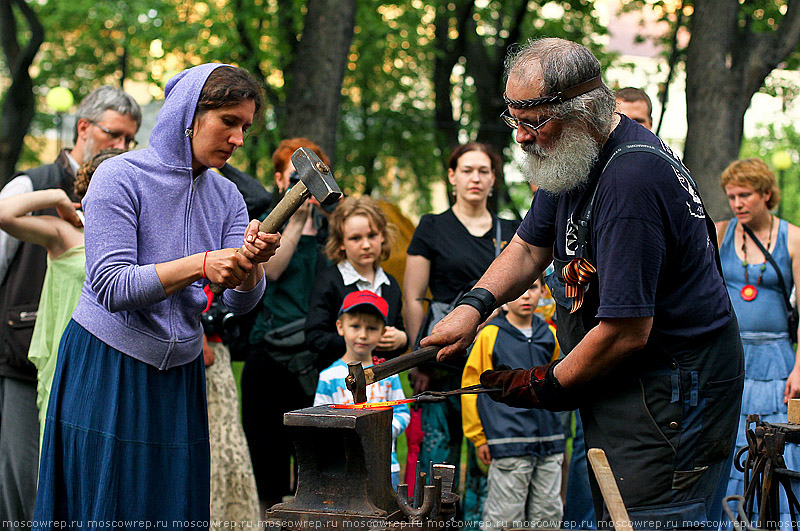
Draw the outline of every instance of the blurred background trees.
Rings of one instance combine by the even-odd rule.
[[[687,101],[688,128],[684,161],[693,173],[710,214],[718,219],[729,211],[728,201],[719,190],[719,176],[731,161],[738,157],[742,140],[744,116],[754,94],[763,87],[767,75],[796,51],[800,37],[800,3],[788,1],[784,3],[771,1],[749,2],[710,0],[694,0],[694,10],[691,20],[691,39],[686,49]]]
[[[44,29],[32,7],[23,0],[0,0],[0,44],[9,82],[3,96],[0,108],[0,184],[4,184],[7,179],[14,171],[16,163],[22,151],[25,134],[34,118],[35,110],[34,84],[29,71],[36,55],[45,37]]]
[[[620,64],[619,57],[607,52],[609,37],[598,8],[601,4],[636,12],[657,12],[663,22],[656,36],[662,49],[664,72],[685,68],[688,124],[685,158],[698,180],[711,213],[718,217],[728,208],[716,183],[721,169],[737,156],[742,142],[742,118],[755,91],[790,91],[776,84],[765,87],[765,78],[774,68],[794,65],[800,30],[800,0],[627,0],[616,3],[585,0],[361,0],[111,0],[103,3],[90,0],[0,0],[0,42],[4,51],[0,69],[0,185],[15,169],[36,164],[42,153],[41,132],[52,127],[54,110],[44,104],[45,95],[54,87],[68,87],[77,101],[102,83],[139,87],[138,100],[162,99],[165,82],[182,68],[207,61],[229,62],[244,67],[263,80],[268,103],[264,125],[251,134],[232,162],[268,184],[272,182],[271,152],[284,136],[309,136],[334,157],[336,176],[348,192],[379,194],[419,213],[430,210],[430,190],[444,180],[446,157],[454,143],[475,140],[492,144],[511,162],[513,135],[497,118],[503,109],[503,60],[508,46],[531,37],[557,36],[580,42],[594,51],[606,67]],[[497,180],[496,208],[519,214],[530,197],[526,185]],[[792,146],[793,130],[764,131],[764,144]],[[782,170],[788,187],[793,174],[791,168]],[[744,146],[752,151],[756,139],[749,139]],[[792,166],[799,155],[791,150]]]
[[[670,29],[656,39],[663,47],[669,81],[677,68],[684,67],[686,75],[687,130],[683,160],[697,181],[705,204],[714,220],[730,215],[728,203],[719,186],[719,176],[729,163],[740,156],[755,156],[752,141],[743,149],[744,117],[755,94],[760,91],[768,92],[775,96],[793,97],[797,87],[792,82],[765,84],[770,73],[777,68],[796,69],[798,65],[798,43],[800,39],[800,2],[789,0],[685,0],[667,1],[627,0],[622,7],[628,10],[642,9],[647,5],[660,8],[661,19]],[[659,98],[665,105],[668,99],[668,82],[659,93]],[[765,156],[765,162],[774,166],[772,160]]]

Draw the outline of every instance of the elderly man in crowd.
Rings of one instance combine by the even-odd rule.
[[[636,529],[659,529],[716,526],[731,459],[743,381],[743,355],[736,322],[720,272],[714,229],[687,170],[655,135],[626,117],[615,113],[615,97],[602,81],[599,62],[585,47],[559,38],[528,42],[508,56],[504,120],[513,128],[526,156],[528,178],[540,187],[516,236],[481,279],[422,344],[442,346],[440,361],[464,352],[472,342],[477,328],[498,305],[518,297],[553,261],[557,272],[547,279],[557,303],[559,343],[568,356],[546,365],[526,369],[486,371],[480,380],[487,386],[502,388],[493,397],[512,406],[558,410],[580,408],[588,448],[600,447],[607,455],[629,513]],[[600,526],[610,520],[593,477],[593,496]]]
[[[0,361],[0,522],[30,521],[33,515],[38,467],[39,430],[36,401],[36,369],[27,357],[46,268],[46,251],[44,247],[19,241],[0,230]],[[107,148],[130,149],[135,143],[134,137],[141,124],[141,110],[133,98],[121,90],[108,86],[101,86],[85,97],[76,112],[74,147],[60,152],[55,162],[19,173],[0,191],[1,198],[36,190],[62,188],[72,198],[75,174],[80,165],[89,160],[98,152]]]

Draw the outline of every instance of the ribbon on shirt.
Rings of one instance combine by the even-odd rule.
[[[589,261],[582,257],[579,257],[572,260],[563,267],[562,272],[562,276],[566,284],[565,291],[565,295],[572,298],[572,307],[570,313],[574,313],[582,306],[586,287],[596,274],[597,270]]]

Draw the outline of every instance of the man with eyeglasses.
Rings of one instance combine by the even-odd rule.
[[[36,398],[36,370],[27,357],[47,263],[45,248],[30,243],[20,242],[0,230],[0,522],[29,522],[33,515],[37,479],[39,432]],[[0,192],[0,198],[42,189],[61,188],[74,198],[73,185],[77,169],[101,150],[108,148],[131,149],[135,144],[135,135],[141,124],[141,111],[134,99],[123,91],[109,86],[101,86],[88,95],[77,108],[73,148],[62,150],[54,163],[17,173]],[[40,213],[56,215],[53,210]]]
[[[441,345],[440,361],[464,352],[472,343],[477,328],[497,306],[517,297],[553,262],[556,270],[547,280],[557,304],[558,340],[565,357],[546,365],[523,369],[487,371],[480,377],[483,385],[501,389],[489,397],[514,407],[541,408],[556,411],[580,408],[587,447],[604,449],[635,529],[718,527],[734,442],[743,383],[743,354],[736,321],[720,271],[715,231],[688,171],[653,133],[615,111],[615,97],[602,81],[599,61],[584,46],[560,39],[540,39],[513,50],[506,60],[505,122],[516,130],[516,138],[524,153],[527,178],[540,187],[517,234],[476,285],[421,345]],[[608,526],[611,520],[593,476],[592,491],[599,526]]]

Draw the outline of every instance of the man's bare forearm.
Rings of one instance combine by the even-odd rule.
[[[476,287],[489,290],[494,296],[498,305],[516,299],[527,289],[552,260],[551,249],[531,246],[516,235],[477,283]],[[454,356],[463,355],[471,344],[482,320],[479,310],[468,305],[460,305],[441,320],[434,328],[431,335],[421,342],[421,346],[435,345],[442,347],[437,357],[440,362]]]
[[[644,318],[612,319],[601,320],[599,324],[590,330],[585,336],[554,370],[554,374],[561,385],[566,388],[588,383],[607,374],[623,361],[645,347],[652,327],[653,317]]]
[[[550,249],[532,246],[524,241],[516,234],[503,251],[494,261],[475,286],[489,290],[495,296],[498,305],[514,300],[523,294],[542,273],[552,261],[552,253]]]

